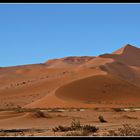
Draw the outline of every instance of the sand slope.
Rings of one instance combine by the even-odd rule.
[[[71,101],[71,100],[87,102],[103,102],[110,103],[108,102],[131,103],[139,103],[140,95],[140,88],[137,87],[132,84],[131,84],[124,80],[118,78],[111,75],[97,75],[95,76],[94,76],[82,79],[83,80],[78,80],[76,81],[61,87],[55,93],[57,97],[62,99],[65,100]]]

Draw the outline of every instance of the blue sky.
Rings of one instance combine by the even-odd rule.
[[[29,64],[37,63],[41,63],[49,59],[65,57],[66,56],[95,56],[104,53],[110,53],[123,46],[128,43],[138,47],[140,47],[140,4],[0,4],[0,66],[7,66]]]

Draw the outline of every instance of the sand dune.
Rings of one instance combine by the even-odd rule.
[[[0,108],[9,108],[19,106],[31,108],[43,107],[47,108],[52,107],[75,107],[73,106],[81,107],[92,107],[96,104],[103,104],[107,106],[110,104],[115,105],[119,103],[124,104],[139,105],[140,99],[140,49],[128,44],[123,47],[117,50],[110,54],[103,54],[95,57],[93,56],[82,56],[76,57],[76,56],[50,60],[44,63],[37,64],[16,66],[10,67],[1,67],[0,72]]]

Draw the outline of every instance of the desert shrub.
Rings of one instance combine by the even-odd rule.
[[[53,128],[52,131],[57,132],[61,132],[68,131],[77,130],[81,129],[81,125],[79,120],[77,120],[73,119],[71,123],[71,126],[64,126],[60,125],[58,126]]]
[[[59,132],[74,131],[81,131],[78,133],[79,132],[74,132],[68,133],[69,137],[71,134],[71,136],[76,135],[77,137],[77,135],[81,136],[85,136],[90,133],[94,133],[98,131],[98,128],[94,127],[96,126],[85,125],[83,126],[81,125],[79,120],[77,120],[73,119],[71,123],[71,126],[63,126],[59,125],[59,126],[53,128],[52,131],[55,132]]]
[[[77,130],[82,128],[82,127],[79,120],[77,120],[73,119],[71,123],[71,127],[73,130]]]
[[[45,118],[46,117],[44,113],[45,112],[43,112],[39,110],[38,109],[35,113],[35,116],[41,118]]]
[[[104,123],[107,122],[104,118],[104,117],[100,115],[98,118],[100,122]]]
[[[125,124],[124,123],[123,128],[120,128],[118,129],[120,137],[121,136],[140,136],[140,127],[133,127],[127,124]]]
[[[99,129],[94,126],[86,125],[81,127],[83,128],[79,131],[70,132],[65,135],[66,136],[85,136],[94,135],[94,133],[98,131],[98,130]]]
[[[135,127],[137,126],[133,127],[131,125],[127,124],[123,124],[123,127],[122,128],[118,128],[118,129],[116,132],[115,130],[113,131],[114,130],[110,131],[109,132],[108,136],[140,136],[140,126]]]

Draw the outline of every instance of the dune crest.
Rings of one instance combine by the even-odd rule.
[[[129,44],[126,44],[125,46],[113,52],[113,54],[123,54],[125,50],[126,51],[137,50],[139,49],[137,48],[136,47]]]

